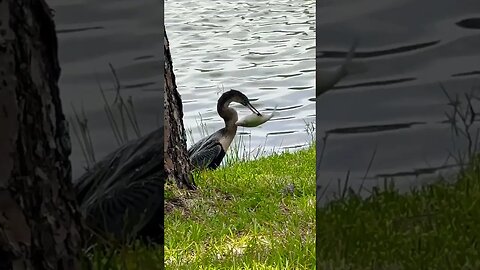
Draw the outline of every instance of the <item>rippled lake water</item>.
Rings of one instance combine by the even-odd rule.
[[[480,5],[474,0],[451,1],[443,0],[410,1],[404,0],[375,1],[371,0],[318,1],[316,10],[314,1],[209,1],[207,5],[201,1],[165,1],[165,24],[170,41],[178,88],[183,98],[186,129],[192,129],[194,139],[201,138],[196,126],[200,114],[210,133],[223,125],[215,110],[220,89],[239,89],[248,95],[259,110],[266,111],[278,105],[279,115],[259,128],[238,130],[253,148],[265,144],[267,150],[301,148],[309,139],[304,126],[316,118],[320,135],[329,133],[319,174],[320,183],[332,182],[327,193],[336,191],[336,179],[345,179],[349,170],[349,185],[355,188],[363,182],[366,187],[378,184],[379,180],[395,176],[401,188],[431,180],[439,171],[435,169],[453,163],[447,157],[449,152],[464,148],[463,143],[453,139],[445,114],[449,109],[448,102],[438,83],[442,82],[450,95],[461,94],[470,90],[480,75]],[[59,42],[59,54],[62,70],[60,85],[64,110],[69,117],[73,116],[72,105],[78,110],[83,106],[89,125],[97,160],[118,147],[105,114],[97,80],[103,85],[110,100],[114,98],[113,81],[108,64],[115,66],[124,96],[132,96],[141,130],[145,133],[158,127],[161,104],[161,24],[161,9],[155,0],[134,1],[48,0],[54,10]],[[354,37],[361,38],[353,71],[335,90],[320,97],[316,103],[310,100],[314,94],[315,48],[318,54],[317,66],[323,68],[339,63]],[[74,178],[82,174],[85,161],[76,139],[72,134],[72,162]],[[377,154],[364,178],[369,162],[375,149]],[[249,113],[246,109],[236,106],[241,116]],[[315,27],[315,12],[319,18]]]
[[[64,112],[69,117],[73,117],[72,105],[79,112],[84,109],[92,139],[97,161],[118,147],[106,116],[98,82],[105,90],[108,100],[113,101],[115,96],[113,77],[109,67],[110,62],[115,69],[121,86],[121,92],[125,97],[132,96],[141,132],[146,133],[158,127],[160,109],[163,107],[162,76],[163,41],[161,37],[162,9],[158,1],[154,0],[131,1],[127,0],[72,0],[68,1],[54,0],[46,0],[51,8],[55,10],[55,19],[59,44],[59,58],[62,71],[59,83]],[[84,172],[85,160],[76,137],[71,133],[72,149],[71,159],[74,179]],[[134,138],[133,132],[129,138]]]
[[[241,91],[253,100],[252,104],[261,111],[268,111],[277,106],[278,115],[268,122],[257,128],[240,128],[237,134],[241,137],[247,148],[255,152],[261,146],[267,154],[270,150],[294,149],[304,147],[311,139],[306,131],[307,123],[312,123],[315,119],[315,102],[308,100],[314,96],[315,72],[315,4],[314,0],[300,1],[283,0],[279,1],[175,1],[167,0],[165,4],[165,22],[167,34],[169,39],[177,85],[183,101],[185,129],[191,130],[193,141],[200,139],[203,134],[199,128],[200,123],[205,124],[208,132],[213,132],[225,125],[216,112],[216,103],[223,90],[236,89]],[[240,117],[252,113],[241,106],[234,106],[239,112]],[[188,145],[192,144],[192,139],[189,135]]]
[[[397,186],[403,190],[409,187],[430,181],[441,172],[440,168],[447,167],[455,162],[452,158],[448,159],[449,153],[466,150],[464,141],[453,135],[445,113],[451,112],[446,96],[439,84],[443,84],[449,95],[462,94],[479,85],[480,63],[480,5],[478,1],[468,0],[457,1],[441,0],[392,0],[384,1],[362,0],[340,0],[336,1],[319,1],[317,8],[317,64],[320,69],[339,62],[355,36],[360,39],[352,74],[339,84],[337,89],[320,97],[317,102],[317,123],[321,136],[329,133],[318,178],[326,197],[338,191],[337,179],[341,179],[340,186],[344,186],[348,177],[347,185],[357,190],[362,184],[368,188],[381,183],[385,179],[395,179]],[[375,159],[369,164],[375,151]],[[325,145],[319,143],[319,149]]]

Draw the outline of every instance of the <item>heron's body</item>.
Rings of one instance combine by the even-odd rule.
[[[188,150],[189,157],[194,168],[201,169],[216,169],[222,161],[236,134],[237,128],[236,123],[238,119],[238,114],[234,109],[229,107],[231,102],[237,102],[250,108],[255,114],[261,115],[249,102],[247,97],[240,92],[235,90],[230,90],[222,95],[218,101],[217,106],[217,113],[223,118],[225,123],[225,127],[202,139],[193,145]]]
[[[204,138],[191,147],[188,151],[189,156],[193,166],[197,168],[201,168],[216,169],[221,163],[235,135],[228,132],[226,128],[222,128],[209,136]]]
[[[162,229],[163,219],[163,184],[165,180],[163,156],[164,152],[163,127],[150,133],[121,147],[96,164],[92,169],[88,171],[73,183],[75,189],[78,202],[89,227],[97,231],[113,235],[118,239],[127,240],[131,237],[138,237],[151,240],[160,244],[163,243]]]

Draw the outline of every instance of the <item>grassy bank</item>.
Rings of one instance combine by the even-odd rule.
[[[180,191],[173,187],[167,187],[165,260],[167,269],[314,269],[315,260],[314,175],[315,149],[311,148],[289,154],[274,155],[249,162],[241,162],[215,171],[199,173],[196,178],[199,189],[195,191]],[[318,253],[319,269],[480,269],[480,249],[477,243],[480,235],[480,162],[476,162],[453,184],[442,182],[402,195],[392,189],[374,194],[368,199],[352,197],[332,203],[320,209],[317,218],[320,240]],[[117,269],[156,269],[161,262],[158,249],[150,249],[140,246],[135,249],[127,248],[116,253],[112,260]],[[108,256],[101,254],[96,257],[106,261]]]
[[[239,162],[214,171],[202,172],[196,175],[196,182],[199,188],[195,191],[181,191],[173,187],[166,187],[165,258],[167,269],[315,269],[315,147],[310,148],[292,153],[277,154],[252,161]]]
[[[320,209],[317,219],[319,225],[320,243],[318,252],[321,269],[480,269],[480,164],[477,160],[465,173],[460,175],[456,184],[449,184],[444,181],[404,195],[397,193],[392,189],[377,193],[367,200],[353,197],[332,203]]]

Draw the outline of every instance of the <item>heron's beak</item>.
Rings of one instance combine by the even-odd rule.
[[[247,103],[247,106],[251,111],[259,116],[261,116],[261,114],[254,106],[249,103]]]

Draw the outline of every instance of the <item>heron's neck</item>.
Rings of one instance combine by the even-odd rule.
[[[235,133],[237,129],[237,127],[235,123],[238,121],[238,115],[235,109],[228,107],[228,104],[226,104],[218,113],[224,120],[227,131],[233,132]]]

